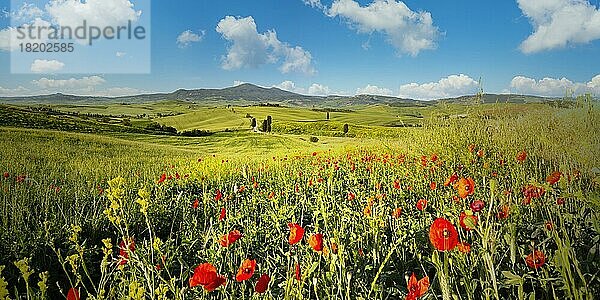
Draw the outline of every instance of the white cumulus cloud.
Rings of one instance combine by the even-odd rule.
[[[200,42],[204,39],[205,31],[200,31],[199,33],[195,33],[191,30],[187,30],[183,32],[177,37],[177,44],[179,48],[184,48],[188,47],[192,43]]]
[[[56,79],[42,78],[38,80],[34,80],[32,83],[38,87],[44,90],[58,89],[62,91],[63,90],[77,90],[92,91],[95,87],[103,84],[106,82],[105,79],[99,76],[91,76],[87,77],[78,78],[62,79]]]
[[[478,89],[478,82],[468,76],[463,74],[453,75],[443,78],[436,82],[424,83],[423,84],[413,83],[407,84],[400,86],[399,97],[423,100],[429,100],[456,97],[476,93]]]
[[[55,60],[35,59],[31,66],[31,71],[34,73],[50,73],[62,70],[63,69],[65,65],[62,61]]]
[[[600,11],[596,6],[591,4],[588,0],[517,0],[519,7],[530,22],[533,27],[533,32],[520,46],[521,51],[525,53],[531,53],[558,48],[564,48],[565,46],[591,42],[592,41],[600,38]]]
[[[368,84],[366,87],[357,89],[355,94],[358,95],[373,95],[390,96],[393,94],[392,90],[385,88],[372,85]]]
[[[292,92],[305,95],[318,96],[326,96],[332,94],[331,89],[327,86],[321,84],[315,83],[311,84],[308,88],[301,87],[296,85],[293,81],[287,80],[273,86],[273,87]]]
[[[566,78],[551,78],[547,77],[539,80],[523,76],[517,76],[512,79],[510,85],[511,92],[522,94],[537,95],[541,96],[556,97],[564,96],[568,91],[577,94],[591,93],[596,95],[600,95],[600,73],[586,83],[574,82]]]
[[[231,16],[226,16],[217,25],[216,30],[225,39],[232,43],[228,50],[227,55],[223,57],[222,68],[228,70],[232,70],[247,67],[257,67],[266,64],[273,64],[281,62],[280,69],[281,73],[299,72],[307,74],[314,74],[315,72],[312,62],[312,54],[299,46],[290,46],[288,43],[282,42],[278,39],[277,34],[274,30],[270,30],[264,33],[259,33],[253,17],[239,18]]]
[[[433,25],[433,20],[431,14],[425,11],[417,12],[412,11],[404,2],[393,0],[375,0],[367,6],[361,6],[358,2],[351,0],[335,0],[327,12],[330,17],[334,17],[338,16],[347,21],[351,27],[356,29],[360,33],[365,33],[370,34],[374,32],[379,32],[385,35],[388,42],[397,50],[398,54],[408,54],[412,56],[417,56],[422,50],[436,49],[436,40],[440,33],[437,27]]]
[[[129,21],[136,22],[143,12],[135,9],[133,3],[128,0],[89,0],[85,1],[75,0],[52,0],[44,7],[54,22],[61,26],[69,26],[72,28],[83,25],[84,20],[88,26],[96,26],[102,28],[110,26],[114,28],[115,26],[126,25]]]

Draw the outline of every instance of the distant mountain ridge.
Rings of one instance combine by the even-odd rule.
[[[196,89],[190,90],[180,89],[170,93],[158,93],[116,97],[78,96],[59,93],[47,95],[16,97],[0,97],[0,102],[16,104],[79,104],[124,103],[145,103],[169,100],[174,101],[183,101],[204,104],[220,104],[247,105],[269,103],[291,106],[338,107],[343,106],[362,105],[385,104],[393,106],[424,106],[433,105],[441,102],[452,103],[469,103],[473,101],[474,95],[467,95],[459,97],[429,101],[406,99],[390,96],[369,95],[339,96],[334,95],[326,96],[312,96],[299,94],[273,87],[267,88],[246,83],[241,85],[220,89]],[[557,98],[551,98],[535,96],[500,94],[484,94],[482,98],[484,103],[505,102],[519,103],[540,102],[555,100]]]

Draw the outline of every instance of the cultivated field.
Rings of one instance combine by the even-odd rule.
[[[518,299],[592,299],[600,294],[600,110],[582,97],[578,103],[548,104],[439,104],[423,107],[358,106],[330,110],[264,106],[206,106],[174,101],[145,104],[90,106],[63,105],[22,107],[0,104],[0,298],[57,299],[78,295],[85,299]],[[273,120],[271,133],[254,132],[249,128],[252,116],[260,122],[270,115]]]

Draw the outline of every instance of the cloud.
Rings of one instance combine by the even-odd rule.
[[[11,12],[7,12],[7,17],[11,17],[11,22],[16,23],[28,23],[37,18],[41,18],[46,13],[41,9],[32,3],[28,3],[24,2],[20,8]]]
[[[287,80],[282,82],[279,84],[272,86],[280,89],[292,92],[305,95],[318,96],[323,96],[330,95],[331,91],[329,87],[318,83],[314,83],[307,88],[299,87],[292,81]]]
[[[126,56],[127,53],[126,52],[122,52],[118,51],[117,53],[116,51],[116,57],[117,57],[121,58]]]
[[[305,4],[314,8],[317,8],[323,10],[325,8],[323,4],[322,4],[320,0],[302,0],[304,4]]]
[[[217,24],[216,31],[221,34],[223,38],[233,43],[228,49],[227,55],[223,57],[222,68],[226,70],[232,70],[249,67],[254,68],[266,64],[274,64],[282,61],[279,68],[282,73],[299,72],[307,74],[314,74],[315,72],[312,62],[312,54],[299,46],[292,46],[279,40],[275,31],[271,30],[264,33],[258,33],[256,24],[253,17],[240,18],[236,18],[232,16],[226,16]]]
[[[586,0],[517,0],[519,7],[530,22],[533,27],[533,33],[524,41],[520,44],[520,50],[524,53],[533,53],[553,49],[566,47],[568,45],[587,43],[600,38],[600,10],[595,6]]]
[[[567,91],[579,94],[591,93],[596,95],[600,95],[600,74],[592,78],[590,82],[582,83],[574,82],[564,77],[560,79],[550,78],[547,77],[539,80],[534,79],[523,76],[517,76],[512,79],[510,86],[511,91],[520,94],[538,95],[540,96],[557,97],[564,96]]]
[[[65,65],[64,63],[57,60],[51,60],[35,59],[31,66],[31,72],[36,73],[50,73],[62,70],[63,69]]]
[[[183,32],[177,37],[177,44],[179,48],[184,48],[188,47],[192,43],[200,42],[204,39],[205,31],[200,31],[199,33],[195,33],[190,30],[187,30]]]
[[[371,85],[370,84],[366,86],[367,87],[357,89],[355,94],[358,95],[375,95],[390,96],[393,94],[392,90],[385,88],[381,88],[377,86]]]
[[[408,54],[412,56],[417,56],[422,50],[436,49],[436,40],[439,35],[439,31],[437,27],[433,25],[433,20],[431,14],[425,11],[419,12],[415,12],[408,8],[404,2],[393,0],[376,0],[364,7],[352,0],[335,0],[327,11],[328,16],[333,17],[338,16],[347,21],[350,27],[357,30],[360,33],[372,34],[374,32],[379,32],[385,35],[388,43],[392,45],[397,51],[399,55],[404,54]]]
[[[27,32],[31,27],[34,31],[35,35],[33,39],[28,34],[22,39],[18,39],[19,35],[16,27],[10,27],[0,30],[0,50],[5,51],[15,51],[20,49],[19,43],[20,44],[47,42],[49,34],[53,31],[49,29],[52,24],[47,21],[43,20],[37,17],[36,19],[26,24],[21,25],[23,32]],[[39,29],[40,36],[37,35]]]
[[[88,26],[96,26],[102,28],[110,26],[115,27],[121,25],[126,25],[128,21],[137,22],[143,11],[135,11],[133,3],[128,0],[88,0],[84,2],[77,0],[52,0],[44,7],[54,22],[61,26],[69,26],[73,28],[81,26],[85,20]]]
[[[233,87],[241,85],[246,83],[248,82],[238,80],[234,80],[233,85]]]
[[[0,97],[7,97],[20,96],[27,95],[29,94],[29,90],[25,87],[19,86],[18,87],[13,89],[9,88],[4,88],[0,86]]]
[[[399,97],[423,100],[429,100],[447,98],[456,97],[464,95],[477,93],[479,83],[468,76],[463,74],[458,75],[451,75],[441,79],[437,82],[423,83],[425,84],[411,83],[400,86]]]
[[[73,90],[93,91],[95,87],[103,84],[106,82],[105,79],[99,76],[90,76],[88,77],[83,77],[79,79],[74,78],[66,79],[54,79],[42,78],[38,80],[34,80],[32,83],[36,86],[44,90],[58,89],[62,91]]]

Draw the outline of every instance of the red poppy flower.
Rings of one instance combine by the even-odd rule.
[[[214,290],[225,283],[226,279],[224,276],[217,274],[216,269],[212,264],[208,263],[203,263],[195,268],[193,276],[189,280],[189,284],[192,288],[199,285],[203,286],[205,290],[210,291]]]
[[[70,288],[67,294],[67,300],[80,300],[80,297],[79,290],[75,288]]]
[[[455,183],[458,179],[458,175],[455,173],[454,173],[449,177],[448,177],[444,184],[446,187],[450,185]]]
[[[527,156],[527,152],[524,150],[523,150],[517,154],[516,158],[518,162],[524,162],[526,160]]]
[[[498,212],[496,216],[497,216],[497,218],[501,220],[504,219],[508,218],[509,214],[509,206],[505,205],[503,205]]]
[[[301,241],[303,237],[304,233],[304,229],[299,225],[295,223],[289,223],[288,225],[290,232],[289,238],[288,240],[290,245],[293,245]]]
[[[435,162],[438,160],[438,155],[435,153],[431,155],[430,160],[430,161]]]
[[[394,182],[394,189],[399,190],[401,187],[399,178],[398,180],[397,178]]]
[[[474,144],[469,144],[468,147],[468,151],[472,153],[473,153],[476,147],[476,145]]]
[[[197,199],[196,198],[192,204],[192,207],[195,209],[197,209],[199,205],[199,200]]]
[[[556,202],[558,206],[559,205],[564,205],[565,203],[565,199],[563,198],[557,198]]]
[[[544,253],[538,250],[534,250],[533,252],[526,257],[526,264],[530,267],[534,269],[538,269],[539,268],[545,264],[546,257],[545,257]]]
[[[309,238],[309,244],[315,251],[319,252],[323,250],[323,234],[318,233],[313,235]]]
[[[129,256],[129,252],[133,252],[135,249],[135,242],[133,238],[130,238],[129,242],[128,242],[126,246],[125,241],[121,240],[119,244],[119,254],[120,258],[118,262],[119,265],[124,265],[128,262]]]
[[[467,198],[469,196],[474,194],[474,190],[475,184],[473,179],[469,177],[470,178],[461,178],[458,182],[456,186],[456,188],[459,194],[459,196],[463,199]]]
[[[546,180],[550,185],[554,185],[555,184],[561,179],[562,173],[557,171],[555,172],[554,172],[547,177]]]
[[[473,229],[475,229],[476,226],[478,221],[478,217],[474,215],[473,215],[471,211],[466,211],[468,212],[461,212],[461,213],[459,217],[459,223],[461,227],[467,231],[469,231]]]
[[[349,192],[347,196],[347,200],[351,201],[355,199],[356,197],[356,195],[354,193],[350,192]]]
[[[255,260],[245,259],[239,269],[236,275],[236,281],[240,282],[243,281],[250,279],[253,275],[255,270],[256,265],[256,261]]]
[[[415,300],[424,295],[427,291],[430,285],[428,276],[426,276],[418,281],[417,281],[416,277],[414,273],[413,272],[407,284],[408,294],[405,299],[408,300]]]
[[[273,199],[275,196],[275,192],[271,191],[268,195],[268,199]]]
[[[402,208],[395,208],[392,213],[392,216],[397,219],[400,218],[400,217],[402,213]]]
[[[221,221],[225,219],[226,215],[226,208],[222,208],[220,212],[219,221]]]
[[[550,221],[546,221],[545,224],[545,228],[550,231],[553,230],[553,223]]]
[[[481,149],[477,151],[477,156],[481,158],[482,157],[485,155],[485,151]]]
[[[222,199],[223,195],[221,191],[220,190],[216,190],[215,201],[218,201]]]
[[[225,235],[223,235],[219,241],[219,244],[223,247],[228,247],[238,240],[238,239],[242,237],[242,235],[238,230],[234,230],[229,233]]]
[[[436,249],[440,251],[445,251],[454,249],[458,243],[458,233],[455,227],[451,222],[447,220],[442,218],[437,218],[433,223],[430,228],[429,238],[431,242]]]
[[[533,185],[529,185],[525,187],[524,187],[522,191],[525,198],[528,198],[533,199],[542,197],[545,193],[545,190],[541,187],[537,187]]]
[[[437,183],[435,182],[430,182],[430,188],[431,190],[435,190],[437,186]]]
[[[337,254],[338,252],[338,245],[334,242],[332,242],[330,246],[331,246],[331,249],[332,253]]]
[[[163,173],[160,177],[158,181],[157,180],[157,184],[159,184],[163,183],[166,179],[167,178],[166,174]]]
[[[485,207],[485,203],[481,200],[474,200],[470,205],[471,210],[474,212],[479,212]]]
[[[300,264],[298,263],[296,263],[295,268],[295,278],[296,280],[301,281],[301,271]]]
[[[425,199],[422,199],[418,200],[416,204],[416,208],[420,211],[422,211],[426,209],[427,205],[427,200]]]
[[[255,288],[255,292],[260,294],[265,292],[267,289],[270,281],[270,277],[266,274],[262,274],[256,284]]]
[[[466,254],[471,252],[471,245],[469,243],[465,242],[461,242],[457,244],[457,248],[461,253],[465,253]]]
[[[10,177],[10,174],[8,172],[4,172],[3,175],[4,178],[6,179]]]

